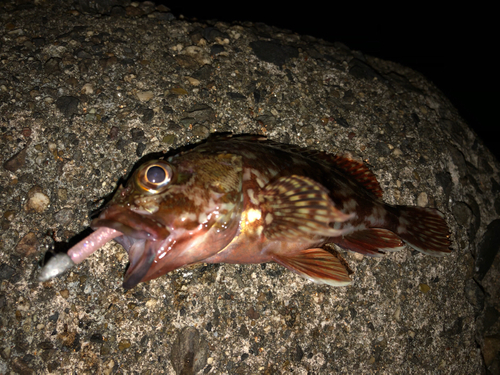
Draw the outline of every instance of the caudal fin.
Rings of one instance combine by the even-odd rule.
[[[418,207],[398,206],[399,213],[399,220],[394,231],[403,241],[413,248],[425,254],[436,256],[442,256],[452,251],[448,248],[451,244],[449,237],[450,233],[447,224],[444,219],[444,215],[439,211],[435,209]]]

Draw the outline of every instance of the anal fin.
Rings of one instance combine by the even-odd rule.
[[[349,277],[346,267],[342,264],[341,260],[332,254],[325,250],[320,248],[311,248],[289,255],[274,255],[273,260],[305,278],[319,284],[327,284],[333,286],[343,286],[350,285],[352,281]]]
[[[378,257],[384,255],[385,252],[393,252],[402,250],[404,247],[403,241],[394,233],[386,229],[376,228],[371,228],[357,231],[335,240],[334,243],[345,249],[360,253],[367,256]]]

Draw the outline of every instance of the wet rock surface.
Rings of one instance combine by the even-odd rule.
[[[470,130],[447,99],[427,79],[406,67],[349,50],[346,46],[296,34],[267,25],[247,23],[195,22],[177,19],[166,7],[147,2],[5,2],[0,3],[0,212],[0,373],[187,373],[319,373],[427,373],[460,374],[495,373],[500,367],[500,261],[498,251],[500,164]],[[386,203],[424,205],[441,209],[450,225],[454,252],[444,258],[433,258],[408,249],[376,259],[344,254],[354,274],[353,286],[341,288],[314,285],[276,265],[198,265],[175,271],[126,292],[121,286],[128,259],[123,249],[113,242],[63,276],[42,284],[37,281],[41,259],[55,240],[59,248],[89,227],[89,214],[113,190],[141,156],[201,141],[212,132],[261,133],[277,141],[335,153],[350,153],[365,160],[380,181]]]

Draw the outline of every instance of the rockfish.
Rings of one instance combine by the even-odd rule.
[[[188,151],[166,158],[146,162],[139,167],[125,185],[119,188],[91,225],[94,232],[64,254],[53,257],[42,270],[40,278],[44,282],[80,262],[112,238],[128,251],[130,264],[122,285],[129,290],[140,282],[153,279],[184,266],[196,263],[261,263],[273,261],[314,282],[338,286],[350,285],[349,272],[339,258],[326,249],[324,245],[333,243],[344,249],[370,256],[378,256],[404,248],[404,243],[425,254],[439,256],[450,252],[449,230],[441,212],[431,208],[388,205],[381,200],[382,192],[376,178],[364,164],[349,158],[277,143],[260,136],[216,136]]]

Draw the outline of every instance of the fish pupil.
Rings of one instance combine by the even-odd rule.
[[[162,168],[158,166],[153,166],[148,169],[147,174],[147,179],[149,182],[158,184],[164,181],[166,177],[166,171]]]

